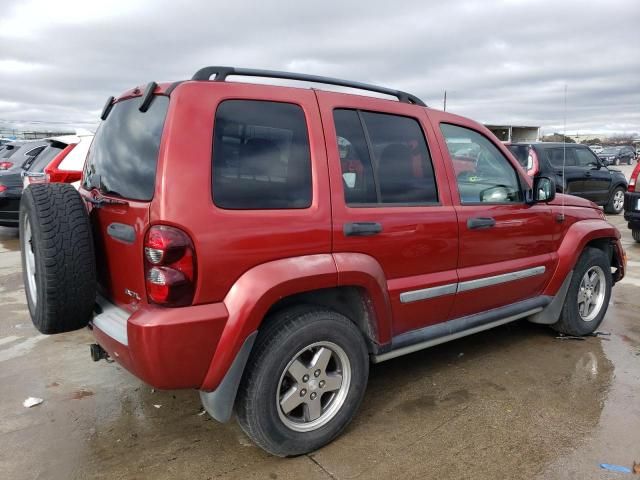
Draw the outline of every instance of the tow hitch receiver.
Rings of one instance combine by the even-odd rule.
[[[91,344],[90,347],[90,351],[91,357],[94,362],[96,362],[103,359],[108,361],[109,360],[109,356],[107,352],[98,344]]]

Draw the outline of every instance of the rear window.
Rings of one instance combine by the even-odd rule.
[[[312,197],[310,151],[305,117],[301,107],[295,104],[249,100],[228,100],[221,103],[216,112],[213,153],[213,199],[216,206],[226,209],[289,209],[306,208],[310,206]]]
[[[106,120],[102,122],[91,145],[87,158],[84,175],[84,188],[90,188],[88,180],[94,175],[99,175],[102,192],[136,200],[148,201],[153,197],[157,162],[161,137],[170,98],[163,96],[155,96],[147,112],[139,112],[140,98],[134,98],[116,103]]]
[[[66,145],[58,143],[45,147],[33,160],[27,160],[22,167],[32,172],[43,172],[44,168],[60,153],[62,152]]]
[[[528,167],[529,150],[529,146],[523,145],[508,145],[507,147],[523,168],[527,169]]]

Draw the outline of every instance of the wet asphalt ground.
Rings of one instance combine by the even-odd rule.
[[[253,445],[234,422],[223,425],[202,414],[196,391],[154,391],[114,363],[92,362],[89,356],[90,333],[86,330],[50,337],[38,334],[29,319],[22,281],[17,230],[0,228],[0,479],[117,479],[124,478],[339,479],[392,478],[487,479],[626,478],[630,476],[605,472],[598,467],[602,462],[631,466],[634,459],[640,462],[640,244],[635,244],[621,215],[608,217],[620,230],[629,259],[627,277],[614,287],[611,304],[600,330],[611,334],[581,341],[556,339],[553,330],[522,321],[373,366],[363,406],[353,423],[339,439],[313,454],[292,459],[274,458]],[[43,404],[27,409],[21,404],[29,396],[44,398]]]

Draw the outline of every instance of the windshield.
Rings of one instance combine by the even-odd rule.
[[[620,147],[606,147],[608,148],[604,148],[601,153],[608,154],[606,153],[612,154],[616,154],[620,151]]]
[[[153,197],[157,162],[161,136],[170,99],[165,96],[155,96],[147,112],[139,111],[140,98],[134,98],[116,103],[106,120],[102,122],[90,147],[86,162],[83,184],[84,188],[98,187],[104,192],[130,199],[148,201]],[[94,175],[99,175],[99,186],[94,180]]]

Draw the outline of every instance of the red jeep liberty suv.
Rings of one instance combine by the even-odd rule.
[[[94,360],[109,357],[149,384],[160,389],[197,389],[207,412],[223,423],[235,413],[244,431],[260,446],[275,455],[290,456],[313,451],[340,435],[357,411],[366,389],[369,365],[523,318],[572,335],[592,334],[605,316],[613,284],[623,276],[626,262],[619,234],[596,205],[578,197],[556,195],[553,181],[545,177],[529,178],[509,152],[483,125],[459,116],[431,109],[412,94],[370,85],[302,74],[208,66],[188,80],[133,89],[108,100],[85,164],[80,192],[65,184],[30,185],[23,195],[20,222],[24,277],[30,314],[38,330],[49,335],[89,326],[96,339],[91,352]],[[290,87],[226,81],[229,76],[267,77],[337,85],[385,94],[392,99]]]

